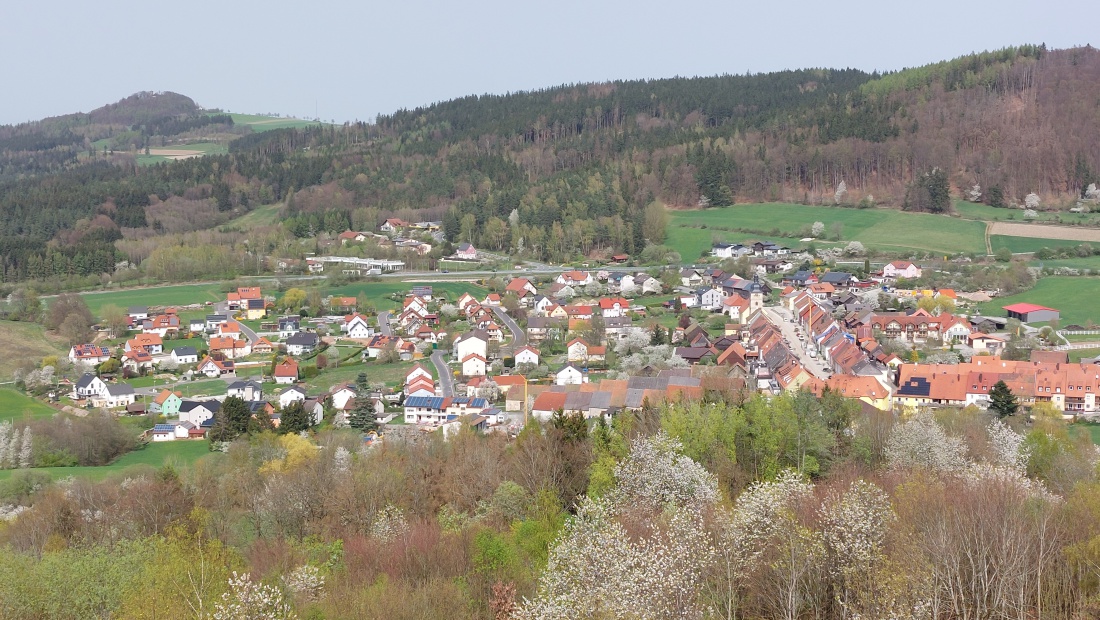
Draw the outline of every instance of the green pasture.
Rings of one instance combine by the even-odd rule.
[[[765,236],[780,233],[797,234],[819,221],[825,225],[825,235],[832,236],[834,224],[842,225],[841,242],[857,240],[869,247],[893,252],[984,253],[985,223],[938,215],[904,212],[891,209],[858,209],[777,203],[766,203],[700,210],[671,212],[669,243],[686,259],[697,257],[700,251],[709,247],[712,235],[745,234],[717,230],[713,227],[740,228],[761,231]],[[683,227],[705,225],[707,229]]]
[[[102,480],[114,474],[125,474],[128,470],[140,467],[158,468],[168,464],[178,468],[189,467],[202,457],[207,456],[212,459],[221,458],[221,454],[210,454],[209,443],[204,440],[176,440],[178,441],[149,443],[138,449],[124,455],[111,464],[97,467],[65,467],[35,468],[27,471],[45,472],[51,475],[55,480],[70,477],[85,478],[93,480]],[[0,470],[0,480],[7,480],[16,470]]]
[[[235,125],[243,125],[251,127],[253,131],[260,132],[276,129],[289,128],[299,128],[322,124],[316,121],[292,118],[282,118],[260,115],[231,113],[230,115],[233,119]]]
[[[81,293],[92,312],[98,316],[102,308],[107,305],[114,305],[124,309],[133,306],[169,306],[221,301],[226,297],[221,288],[221,284],[202,284],[178,285],[104,292],[96,291]]]
[[[10,321],[0,321],[0,380],[10,379],[12,372],[18,368],[30,364],[37,364],[44,357],[55,355],[67,355],[68,347],[60,338],[47,335],[43,326],[37,323]]]
[[[990,243],[994,253],[1002,248],[1007,248],[1013,253],[1032,253],[1047,248],[1075,247],[1080,245],[1084,242],[1077,240],[1050,239],[999,235],[990,235]]]
[[[464,293],[468,292],[479,299],[483,298],[488,292],[486,288],[472,283],[462,282],[414,282],[381,281],[377,282],[359,282],[326,290],[326,294],[338,296],[352,296],[357,297],[362,294],[377,307],[384,310],[396,307],[396,303],[388,298],[395,293],[403,295],[407,293],[415,286],[432,286],[435,297],[444,294],[451,302],[455,300]]]
[[[58,411],[40,401],[25,395],[13,389],[7,388],[0,388],[0,422],[12,420],[21,420],[27,418],[51,417]]]
[[[1031,220],[1023,219],[1023,209],[997,208],[983,204],[979,204],[962,201],[954,201],[954,208],[961,218],[985,221],[1045,222],[1068,224],[1084,223],[1094,225],[1100,225],[1100,212],[1086,213],[1077,214],[1066,211],[1037,211],[1037,217]]]
[[[1061,325],[1074,324],[1084,324],[1088,321],[1100,322],[1100,278],[1088,277],[1054,276],[1039,279],[1032,289],[1011,296],[993,299],[978,306],[982,314],[989,316],[1006,316],[1002,307],[1016,303],[1025,302],[1051,307],[1060,310]]]

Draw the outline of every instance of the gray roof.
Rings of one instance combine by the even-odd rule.
[[[75,384],[77,388],[85,388],[89,386],[94,380],[98,378],[94,373],[84,373],[80,378]]]
[[[148,306],[132,306],[128,308],[128,314],[148,314]]]
[[[848,284],[852,279],[852,274],[845,272],[830,271],[820,276],[819,281],[823,283],[838,284]]]
[[[116,396],[131,395],[135,394],[133,386],[127,383],[119,383],[115,384],[111,384],[107,385],[107,393],[112,396]]]
[[[255,390],[262,390],[261,384],[257,382],[249,380],[250,381],[242,381],[237,381],[229,385],[227,389],[230,390],[241,390],[245,389],[250,386]]]
[[[195,347],[178,347],[174,349],[174,353],[177,357],[188,356],[197,356],[197,351]]]
[[[184,400],[181,404],[179,410],[182,412],[188,412],[201,407],[206,409],[212,412],[216,412],[220,409],[221,403],[215,400],[202,401]]]
[[[289,345],[314,346],[318,343],[318,337],[315,333],[307,332],[298,332],[286,339],[285,343]]]

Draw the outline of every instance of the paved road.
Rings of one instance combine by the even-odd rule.
[[[248,340],[250,344],[255,344],[259,339],[258,334],[243,322],[237,321],[242,333]],[[232,320],[233,313],[228,308],[228,302],[219,302],[214,305],[215,313],[224,314]]]
[[[508,315],[504,308],[497,306],[493,306],[493,311],[513,334],[513,341],[512,348],[517,349],[527,344],[527,338],[525,332],[518,325],[513,318]]]
[[[441,396],[446,397],[454,397],[453,378],[452,371],[445,361],[441,350],[434,350],[431,356],[431,360],[436,369],[440,385]]]
[[[783,308],[771,307],[766,307],[765,310],[775,325],[779,327],[782,334],[790,344],[789,348],[807,370],[812,374],[822,380],[827,379],[830,373],[828,368],[821,358],[812,358],[806,353],[804,343],[798,337],[795,332],[796,325],[789,322],[790,313]]]
[[[378,313],[378,323],[381,334],[388,336],[393,336],[393,331],[390,322],[390,318],[391,312],[387,311],[382,311]]]

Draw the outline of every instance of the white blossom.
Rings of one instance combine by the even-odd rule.
[[[370,535],[382,542],[390,542],[407,533],[409,528],[408,524],[403,511],[391,504],[387,504],[376,516],[370,528]]]
[[[982,195],[981,185],[975,184],[967,193],[968,201],[974,202],[978,202]]]
[[[334,470],[341,473],[345,473],[350,470],[351,454],[345,447],[339,445],[334,452],[333,458],[334,464]]]
[[[866,250],[861,242],[852,240],[848,243],[844,250],[845,254],[852,256],[856,256],[865,254]]]
[[[826,547],[832,560],[830,564],[834,574],[842,578],[851,578],[856,571],[865,570],[882,557],[887,530],[895,516],[886,493],[874,484],[857,479],[842,496],[829,498],[820,510]]]
[[[324,578],[319,568],[306,564],[298,567],[283,577],[283,582],[286,588],[298,596],[311,601],[318,598],[324,586]]]
[[[7,456],[7,467],[12,469],[19,467],[19,457],[22,448],[21,435],[21,429],[17,428],[13,428],[8,441]]]
[[[813,486],[804,480],[796,471],[788,469],[782,472],[774,481],[757,483],[750,487],[738,497],[725,534],[726,541],[734,550],[743,570],[747,570],[756,564],[765,551],[767,543],[775,536],[796,505],[811,495]]]
[[[1032,219],[1037,218],[1038,214],[1036,210],[1029,208],[1024,210],[1023,217],[1027,219]]]
[[[629,327],[625,332],[621,338],[614,342],[614,348],[617,355],[621,357],[635,353],[644,349],[650,346],[651,338],[650,332],[641,327]]]
[[[1091,200],[1096,201],[1100,201],[1100,189],[1098,189],[1095,183],[1090,183],[1086,189],[1084,194],[1085,198]]]
[[[21,448],[19,456],[19,468],[29,468],[32,464],[32,452],[33,448],[32,443],[32,434],[31,429],[28,427],[24,429],[23,434]]]
[[[993,420],[987,427],[990,446],[993,450],[997,463],[1003,466],[1013,468],[1021,472],[1026,471],[1026,467],[1030,454],[1029,448],[1025,441],[1024,436],[1011,429],[1002,420]]]
[[[292,620],[297,618],[281,590],[273,586],[252,582],[247,574],[239,575],[234,571],[229,581],[229,590],[222,595],[222,600],[216,603],[213,615],[214,620]]]
[[[843,200],[847,193],[846,183],[842,180],[838,185],[834,194],[834,203],[839,204]]]
[[[692,459],[682,454],[682,445],[680,441],[667,435],[664,431],[659,431],[655,436],[638,438],[633,441],[630,453],[615,467],[615,477],[618,485],[613,496],[621,505],[660,509],[668,505],[680,506],[713,504],[718,498],[717,479]]]
[[[13,426],[11,422],[0,423],[0,469],[4,469],[8,467],[9,463],[9,456],[10,452],[9,445],[9,437],[13,430]]]
[[[891,467],[927,469],[949,472],[961,470],[966,466],[965,445],[962,439],[948,436],[944,430],[934,419],[931,412],[927,410],[920,410],[908,421],[894,426],[889,437],[885,448],[886,458]]]
[[[812,236],[816,237],[820,237],[825,231],[825,226],[823,222],[817,221],[813,223],[811,230]]]
[[[621,375],[634,375],[642,368],[646,366],[652,366],[659,369],[674,368],[684,368],[688,367],[687,361],[675,353],[675,349],[670,345],[658,345],[656,346],[648,346],[642,350],[628,356],[620,358],[619,368]]]
[[[1026,208],[1030,210],[1037,209],[1041,202],[1040,197],[1035,193],[1033,192],[1028,194],[1025,198],[1024,203]]]

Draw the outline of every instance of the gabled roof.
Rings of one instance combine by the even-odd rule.
[[[274,375],[276,377],[290,377],[297,378],[299,366],[297,362],[291,358],[287,358],[275,366]]]
[[[1035,304],[1027,303],[1017,303],[1002,307],[1005,311],[1024,314],[1039,311],[1049,311],[1058,312],[1058,310]]]
[[[298,332],[287,338],[285,343],[289,345],[309,346],[313,346],[317,344],[319,340],[317,334],[310,332]]]
[[[173,354],[177,357],[193,356],[197,356],[197,350],[195,347],[185,346],[183,347],[177,347],[173,350]]]

